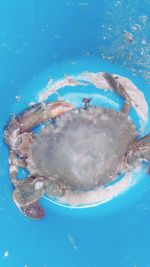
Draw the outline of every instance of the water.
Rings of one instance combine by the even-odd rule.
[[[134,175],[138,181],[133,187],[123,194],[111,201],[91,209],[71,209],[58,206],[43,197],[40,201],[46,211],[46,217],[40,221],[29,220],[20,213],[12,201],[10,193],[12,189],[9,178],[7,157],[8,153],[6,146],[1,141],[1,153],[2,157],[0,170],[1,178],[0,197],[0,213],[1,217],[0,226],[0,267],[47,267],[51,266],[56,267],[97,267],[101,266],[106,267],[128,267],[132,266],[147,267],[150,261],[149,248],[150,233],[149,228],[149,224],[150,210],[149,206],[150,200],[149,194],[150,186],[150,179],[147,170],[147,166],[143,166],[141,180],[141,173]],[[134,81],[143,91],[149,104],[150,96],[147,90],[148,86],[142,79],[133,76],[125,69],[94,58],[73,58],[67,61],[63,61],[50,67],[34,77],[31,82],[18,91],[19,98],[15,99],[1,122],[1,132],[3,129],[4,123],[9,120],[12,114],[18,113],[27,107],[30,102],[36,102],[40,91],[47,83],[49,78],[60,79],[66,74],[69,75],[74,74],[74,75],[86,70],[95,72],[98,71],[108,71],[126,76]],[[54,100],[61,98],[74,104],[80,107],[82,97],[93,97],[92,105],[101,105],[106,99],[105,104],[117,109],[122,105],[122,99],[113,93],[108,93],[96,89],[92,86],[85,87],[69,87],[61,89],[58,94],[54,94],[49,100]],[[138,118],[132,110],[131,115],[133,120],[137,123],[138,129],[140,127]],[[150,131],[150,122],[145,127],[145,133]]]
[[[72,210],[58,206],[42,197],[41,202],[45,209],[47,217],[43,220],[36,222],[23,217],[12,202],[10,192],[12,188],[9,178],[7,156],[7,150],[2,141],[3,128],[10,118],[10,113],[18,113],[27,107],[30,101],[37,101],[37,94],[47,83],[49,75],[55,79],[61,78],[65,73],[69,74],[84,69],[95,71],[107,71],[119,73],[134,80],[137,85],[144,93],[149,103],[149,85],[139,78],[140,74],[150,82],[149,68],[150,64],[150,19],[150,0],[111,0],[91,0],[70,0],[40,1],[36,0],[22,1],[16,0],[12,3],[8,0],[0,0],[0,91],[1,95],[0,102],[0,133],[1,137],[0,146],[0,235],[0,267],[104,267],[150,267],[150,243],[150,181],[146,165],[142,177],[135,174],[135,179],[138,178],[138,183],[124,194],[105,204],[92,209]],[[83,87],[79,95],[76,88],[61,90],[61,95],[65,95],[65,99],[77,105],[81,104],[81,97],[86,94]],[[97,96],[93,98],[93,104],[105,100],[109,99],[102,92],[103,98],[92,86],[91,91]],[[131,114],[139,127],[138,118],[132,109]],[[132,34],[133,42],[126,40],[127,33]],[[99,63],[100,58],[112,61],[112,66],[105,61]],[[119,108],[121,101],[116,107],[116,102],[112,101],[112,107]],[[51,65],[50,71],[38,73]],[[135,75],[134,78],[127,69],[121,69],[125,66]],[[21,102],[16,101],[21,94],[23,96]],[[68,63],[79,61],[79,66]],[[97,60],[90,61],[91,56],[96,56]],[[80,60],[82,56],[87,57],[86,61]],[[145,133],[150,131],[148,123]],[[24,86],[32,79],[31,85]],[[56,99],[59,95],[54,95],[52,99]],[[112,98],[116,99],[116,95],[111,94]],[[86,92],[87,97],[91,92]]]

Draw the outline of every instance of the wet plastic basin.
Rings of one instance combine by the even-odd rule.
[[[2,135],[4,127],[10,117],[10,113],[17,112],[25,108],[30,101],[34,101],[35,94],[40,81],[44,84],[49,75],[55,78],[77,71],[108,71],[126,76],[134,81],[138,87],[142,89],[149,104],[150,100],[148,82],[138,76],[144,71],[148,63],[148,49],[146,53],[148,38],[148,9],[149,3],[145,0],[141,8],[139,7],[140,1],[102,1],[94,0],[90,1],[56,0],[54,4],[47,0],[42,2],[32,0],[21,3],[17,0],[12,3],[8,0],[2,0],[0,4],[0,116],[0,131],[1,135],[0,146],[0,229],[0,267],[107,267],[128,267],[133,266],[148,267],[150,260],[149,250],[150,232],[149,196],[150,184],[149,174],[143,172],[143,177],[136,185],[120,196],[102,205],[88,209],[70,209],[57,205],[42,197],[41,202],[46,211],[46,217],[40,221],[34,221],[24,217],[16,208],[11,199],[11,193],[12,187],[10,183],[7,158],[8,154],[7,147],[3,144]],[[19,103],[15,100],[18,95],[23,95],[23,101]],[[132,37],[126,33],[131,31],[135,41],[122,39]],[[141,46],[143,47],[144,55],[141,62]],[[39,73],[48,68],[50,73],[44,71],[39,77]],[[135,27],[139,28],[143,29],[137,34]],[[149,132],[149,123],[144,132]],[[61,94],[63,95],[67,93],[66,88]],[[131,68],[136,75],[131,74]],[[109,58],[113,63],[108,62]],[[120,48],[123,44],[125,48]]]

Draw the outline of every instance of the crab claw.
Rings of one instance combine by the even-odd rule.
[[[60,101],[56,101],[58,102],[48,103],[43,103],[45,102],[38,103],[30,107],[21,113],[17,116],[13,117],[9,123],[5,128],[4,133],[4,139],[5,143],[9,145],[11,149],[16,151],[17,153],[22,152],[24,147],[29,144],[31,143],[34,136],[30,131],[35,127],[45,122],[55,118],[73,109],[74,107],[70,104],[66,102]],[[27,140],[27,145],[26,143]]]
[[[40,177],[30,182],[30,179],[27,180],[29,181],[24,183],[24,184],[17,186],[16,187],[12,194],[13,200],[16,205],[21,212],[25,215],[32,218],[37,219],[39,219],[43,217],[44,216],[44,212],[42,208],[38,203],[37,200],[42,197],[45,191],[44,186],[44,178]]]
[[[27,216],[34,219],[40,219],[44,217],[45,213],[44,211],[38,202],[36,202],[38,201],[34,202],[30,204],[29,205],[24,207],[20,207],[21,212],[26,216]]]
[[[73,109],[74,107],[70,104],[66,102],[60,101],[56,101],[58,102],[50,103],[46,103],[42,102],[34,105],[27,109],[21,114],[16,117],[17,122],[19,122],[20,128],[20,133],[22,133],[30,130],[41,123],[43,123],[51,119],[53,119]]]

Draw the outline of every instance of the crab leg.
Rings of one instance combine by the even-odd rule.
[[[150,134],[148,134],[144,136],[138,140],[135,141],[135,143],[139,144],[140,143],[141,144],[146,142],[144,141],[150,141]]]
[[[140,160],[148,161],[149,163],[150,159],[150,142],[143,142],[145,141],[140,142],[141,140],[137,141],[135,141],[134,144],[131,145],[129,150],[126,155],[125,160],[125,164],[129,169],[135,166],[135,165],[137,166],[139,164]]]
[[[41,177],[39,177],[35,179],[36,180],[26,182],[23,184],[18,185],[13,192],[12,197],[13,195],[13,200],[16,205],[22,213],[27,216],[35,219],[39,219],[43,217],[44,215],[44,211],[37,201],[46,193],[46,194],[54,197],[63,196],[68,189],[62,182],[57,182],[53,179],[48,179]]]
[[[14,153],[11,149],[10,152],[9,157],[10,173],[11,181],[14,186],[16,186],[24,184],[24,181],[21,181],[20,179],[20,181],[17,179],[18,167],[21,167],[26,168],[27,164],[26,166],[26,161],[22,159],[18,159],[16,153]]]
[[[118,82],[116,78],[115,78],[111,75],[108,73],[104,73],[104,75],[103,75],[105,79],[112,89],[113,89],[121,96],[125,99],[125,101],[124,105],[122,109],[122,112],[128,115],[131,107],[131,101],[130,97],[124,87]]]
[[[68,190],[68,189],[62,182],[58,183],[53,179],[46,179],[42,177],[36,177],[34,180],[34,177],[26,177],[28,178],[22,181],[17,179],[18,167],[26,167],[26,161],[22,159],[18,159],[17,155],[12,151],[10,151],[9,164],[10,162],[10,173],[11,181],[15,187],[15,188],[12,195],[13,199],[14,202],[20,211],[25,215],[32,218],[37,219],[44,217],[44,213],[45,214],[43,209],[37,201],[38,199],[42,197],[45,193],[52,196],[61,196],[65,194],[66,190]]]
[[[23,180],[19,180],[17,179],[18,169],[19,167],[26,168],[27,168],[27,164],[25,159],[18,159],[18,157],[16,153],[15,153],[11,150],[10,149],[9,160],[9,164],[10,176],[12,184],[16,187],[16,186],[20,186],[28,183],[33,181],[34,179],[34,177],[32,176],[30,176]]]
[[[37,178],[35,181],[30,177],[23,181],[17,179],[18,167],[26,167],[26,163],[25,160],[22,160],[18,159],[16,154],[12,151],[10,151],[9,164],[10,162],[10,173],[11,181],[15,187],[15,189],[12,194],[13,200],[16,205],[22,213],[27,216],[35,219],[39,219],[43,217],[44,215],[44,211],[37,201],[44,193],[44,178]]]
[[[42,102],[33,106],[26,110],[23,114],[18,116],[17,119],[21,126],[20,128],[20,132],[23,132],[31,130],[34,127],[49,120],[57,117],[74,108],[73,107],[71,104],[65,102],[61,102],[47,103]]]
[[[26,135],[28,134],[32,135],[29,132],[31,129],[39,125],[40,123],[45,122],[56,117],[57,117],[74,108],[71,104],[65,102],[59,101],[61,102],[47,103],[38,103],[27,109],[22,113],[12,119],[7,127],[4,132],[4,139],[7,144],[13,149],[14,149],[15,145],[14,143],[18,143],[17,142],[20,137],[20,139],[22,138],[21,134],[26,133]],[[31,139],[33,138],[29,136],[30,140]]]
[[[39,103],[29,108],[22,113],[12,119],[7,127],[4,132],[4,136],[5,142],[9,145],[10,149],[9,161],[10,167],[10,173],[11,181],[15,188],[13,192],[13,199],[18,208],[22,212],[27,216],[33,218],[38,219],[44,216],[44,211],[37,201],[40,197],[41,198],[46,191],[48,193],[52,191],[54,195],[57,194],[64,194],[64,187],[55,185],[55,183],[51,181],[47,182],[44,177],[34,177],[30,176],[26,179],[22,181],[17,179],[18,169],[20,167],[27,168],[26,159],[28,156],[28,152],[30,145],[35,137],[35,135],[31,130],[36,126],[42,123],[59,116],[72,109],[73,109],[73,106],[65,102],[55,102],[53,103]]]
[[[33,219],[39,219],[43,218],[45,214],[44,211],[37,201],[36,202],[32,202],[34,203],[27,205],[29,206],[20,207],[20,210],[24,215],[29,217]]]
[[[134,149],[134,151],[139,149],[139,147],[141,147],[145,145],[145,146],[149,146],[150,138],[150,134],[148,134],[146,135],[141,138],[136,140],[131,144],[130,149],[131,150],[133,151]]]

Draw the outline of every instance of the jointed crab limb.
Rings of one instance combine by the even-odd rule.
[[[18,147],[20,146],[18,145],[22,145],[23,139],[28,140],[28,143],[31,142],[34,137],[30,131],[29,133],[30,130],[41,123],[43,123],[49,120],[59,116],[72,109],[74,109],[72,105],[68,103],[59,101],[61,102],[48,103],[48,104],[44,103],[40,103],[36,104],[29,108],[24,111],[24,112],[17,116],[12,119],[7,127],[4,132],[4,138],[6,143],[14,150],[14,149],[18,149],[18,153],[20,152]],[[25,136],[27,138],[24,138],[24,134]]]
[[[11,150],[10,151],[9,158],[10,172],[11,182],[12,182],[14,186],[22,185],[25,182],[17,179],[18,167],[22,167],[24,168],[26,167],[26,163],[25,160],[21,159],[18,159],[17,155]]]
[[[145,146],[149,146],[150,142],[150,134],[148,134],[144,136],[143,137],[138,139],[133,142],[132,143],[130,147],[130,150],[136,151],[134,150],[139,150],[140,147]]]
[[[148,134],[138,139],[136,139],[131,143],[130,148],[128,152],[129,153],[131,154],[133,151],[139,151],[142,147],[146,147],[147,145],[149,148],[150,138],[150,134]]]
[[[22,181],[17,179],[18,167],[26,167],[26,161],[22,159],[18,159],[17,155],[12,151],[10,151],[10,171],[11,181],[15,187],[15,188],[12,195],[13,199],[14,202],[21,212],[22,212],[27,216],[35,219],[39,219],[43,217],[44,215],[44,211],[40,205],[38,204],[37,200],[41,198],[44,194],[45,193],[52,196],[60,196],[64,195],[64,194],[67,189],[64,185],[63,183],[59,182],[59,183],[52,179],[46,179],[42,177],[36,177],[35,179],[31,177],[26,177],[28,178]]]
[[[41,103],[34,105],[12,119],[7,127],[4,132],[4,136],[5,142],[9,145],[10,149],[9,161],[10,167],[10,173],[11,181],[15,188],[13,192],[13,199],[18,208],[26,215],[30,217],[38,219],[44,216],[44,212],[42,208],[38,203],[37,200],[45,193],[55,196],[62,196],[66,190],[65,186],[61,183],[51,180],[49,180],[44,177],[39,177],[38,175],[34,177],[32,175],[28,177],[22,181],[17,179],[18,169],[20,167],[27,168],[27,162],[29,150],[31,144],[36,136],[31,130],[36,126],[49,120],[57,117],[74,108],[73,106],[65,102],[56,102],[54,103]]]
[[[52,179],[45,179],[44,187],[45,191],[46,194],[53,197],[58,197],[63,196],[66,192],[67,191],[70,189],[68,185],[67,187],[63,182]]]
[[[33,219],[40,219],[44,217],[45,213],[44,211],[38,202],[34,202],[34,203],[27,205],[29,206],[20,207],[20,208],[18,207],[23,214]]]
[[[31,177],[27,177],[27,179],[22,181],[17,179],[18,167],[26,167],[26,161],[22,159],[18,159],[17,155],[12,151],[10,151],[9,164],[10,162],[10,173],[11,181],[15,187],[15,189],[12,194],[13,200],[16,205],[24,214],[24,215],[37,219],[41,218],[44,216],[44,212],[42,208],[37,202],[38,199],[43,195],[44,191],[45,190],[41,187],[44,185],[44,180],[43,178],[39,178],[34,181]]]
[[[58,182],[52,179],[46,179],[42,177],[37,177],[36,179],[30,182],[25,183],[21,185],[17,186],[13,192],[13,200],[16,205],[22,213],[27,216],[35,219],[39,219],[43,217],[44,215],[44,211],[37,201],[46,193],[48,195],[55,197],[55,196],[59,197],[63,196],[68,188],[64,186],[64,184],[60,182]]]
[[[44,188],[44,179],[43,177],[39,177],[34,180],[29,182],[29,181],[21,185],[17,186],[16,187],[12,194],[13,200],[16,205],[24,214],[25,215],[35,219],[39,219],[43,217],[44,215],[44,211],[40,205],[38,204],[37,200],[41,198],[43,195],[45,191]]]
[[[140,144],[150,141],[150,134],[148,134],[139,139],[135,141],[135,143]]]
[[[136,166],[138,166],[141,160],[144,161],[150,161],[150,142],[145,142],[135,141],[134,144],[131,144],[130,148],[126,155],[125,160],[126,161],[125,165],[127,165],[127,168],[131,169]]]
[[[125,99],[125,101],[124,105],[122,109],[122,112],[128,115],[131,107],[131,101],[130,97],[124,87],[111,75],[107,73],[104,73],[104,77],[107,82],[111,87],[113,89],[121,96]]]
[[[16,187],[17,186],[19,186],[30,183],[31,182],[36,179],[35,178],[34,176],[29,176],[25,178],[27,179],[21,180],[17,179],[17,176],[19,167],[25,168],[26,170],[27,166],[27,163],[25,159],[22,159],[18,158],[17,154],[15,153],[11,150],[10,149],[9,160],[9,164],[10,176],[12,184]]]
[[[13,198],[15,202],[15,203],[22,207],[26,206],[30,204],[31,204],[36,201],[43,195],[45,191],[44,186],[44,179],[43,177],[39,177],[34,180],[30,182],[25,183],[21,185],[17,186],[13,192]]]
[[[36,104],[28,109],[23,113],[19,116],[17,118],[20,124],[20,132],[23,132],[31,130],[34,127],[49,120],[57,117],[74,108],[73,107],[71,104],[61,101],[60,102],[50,103],[45,103],[43,102]]]
[[[10,171],[11,181],[15,187],[15,190],[13,191],[13,195],[12,195],[14,202],[17,206],[24,214],[33,218],[40,218],[44,216],[44,212],[42,208],[36,201],[37,200],[43,195],[44,191],[44,186],[43,189],[44,183],[44,179],[39,177],[35,181],[30,177],[23,181],[17,179],[18,167],[26,167],[26,162],[23,160],[18,159],[16,154],[11,151],[10,152],[10,156],[9,160],[10,164]]]

